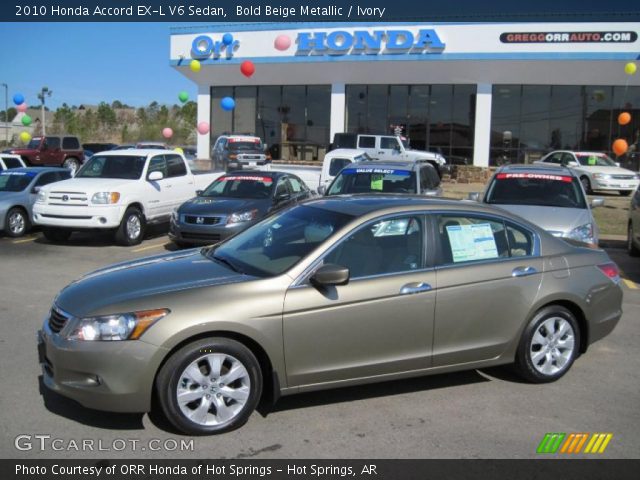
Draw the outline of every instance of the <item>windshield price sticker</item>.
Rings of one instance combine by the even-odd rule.
[[[497,175],[497,179],[501,180],[506,179],[536,179],[545,180],[560,181],[570,183],[572,182],[572,177],[568,176],[556,175],[545,174],[523,173],[502,173]]]
[[[265,183],[269,184],[273,182],[273,179],[269,177],[251,176],[227,176],[219,179],[221,181],[256,181]]]
[[[466,261],[481,260],[485,259],[498,258],[498,251],[490,224],[456,225],[446,227],[449,240],[451,246],[453,262],[456,263]]]
[[[372,174],[371,177],[371,190],[381,191],[383,190],[384,176],[380,174]]]

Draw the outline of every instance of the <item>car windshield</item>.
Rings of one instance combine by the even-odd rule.
[[[583,166],[588,166],[611,167],[616,167],[615,162],[605,154],[580,154],[579,152],[576,156],[579,162]]]
[[[205,197],[249,198],[254,199],[266,198],[270,197],[273,189],[274,179],[268,176],[244,174],[242,175],[224,175],[213,182],[201,195]]]
[[[309,254],[334,233],[350,221],[353,217],[349,215],[311,206],[298,206],[276,215],[271,216],[233,237],[218,247],[203,250],[203,254],[212,260],[221,262],[240,272],[261,277],[269,277],[278,275],[288,270]]]
[[[40,145],[42,138],[43,137],[33,137],[29,142],[26,148],[31,149],[37,149]]]
[[[76,178],[101,178],[124,179],[140,179],[147,158],[143,156],[119,155],[93,155],[81,168],[76,175]]]
[[[330,186],[327,195],[371,193],[416,193],[416,176],[414,172],[408,170],[387,168],[359,167],[343,169]]]
[[[498,173],[490,184],[485,203],[512,205],[531,205],[583,209],[587,208],[585,199],[578,181],[575,177],[563,175],[528,173]]]
[[[25,190],[37,174],[33,172],[22,172],[2,171],[0,174],[0,192],[17,192]]]
[[[238,140],[230,139],[228,143],[228,148],[233,151],[241,151],[258,150],[262,150],[262,144],[260,139],[250,140]]]

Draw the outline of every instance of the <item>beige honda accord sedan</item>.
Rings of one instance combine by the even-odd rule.
[[[39,335],[39,354],[46,386],[90,408],[123,412],[147,412],[155,395],[158,407],[176,428],[189,434],[219,434],[244,424],[260,401],[275,401],[279,395],[513,363],[524,379],[539,383],[555,381],[564,375],[589,345],[610,333],[621,317],[622,292],[617,268],[604,251],[570,244],[503,210],[471,203],[406,196],[365,195],[327,197],[313,200],[274,215],[216,246],[152,257],[114,265],[86,275],[60,291]]]

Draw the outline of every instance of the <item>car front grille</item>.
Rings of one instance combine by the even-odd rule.
[[[88,196],[86,192],[53,191],[51,191],[48,196],[48,205],[65,206],[88,206]]]
[[[612,175],[611,177],[612,179],[621,180],[632,180],[636,178],[636,176],[634,175],[629,175],[622,174],[618,175]]]
[[[215,242],[220,241],[220,235],[218,234],[193,233],[191,232],[182,232],[182,237],[187,240],[198,240]]]
[[[64,327],[69,319],[69,317],[61,312],[55,306],[51,310],[49,320],[49,327],[53,333],[59,333]]]
[[[216,225],[221,223],[221,217],[209,217],[203,216],[185,215],[185,223],[191,224],[204,225]]]

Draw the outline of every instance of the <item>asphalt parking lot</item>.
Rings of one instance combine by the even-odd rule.
[[[107,264],[157,254],[174,248],[160,229],[136,247],[115,247],[109,235],[76,234],[64,245],[50,245],[38,232],[17,240],[0,236],[0,366],[0,428],[3,437],[0,458],[178,458],[529,458],[536,457],[536,448],[547,432],[613,432],[613,438],[602,458],[634,458],[640,450],[640,285],[640,260],[629,258],[621,243],[608,243],[607,250],[624,272],[624,317],[614,332],[577,361],[567,376],[552,385],[533,385],[522,383],[505,369],[466,372],[285,397],[266,415],[255,413],[243,428],[222,436],[194,438],[192,451],[156,450],[166,439],[191,439],[175,433],[155,415],[125,415],[91,411],[41,388],[39,381],[35,334],[58,291],[80,275]],[[85,440],[101,441],[102,450],[79,452],[72,446]],[[33,449],[19,450],[14,446],[18,435],[31,435]],[[50,435],[43,452],[34,435]],[[62,451],[53,450],[49,440],[60,439],[55,445]]]

